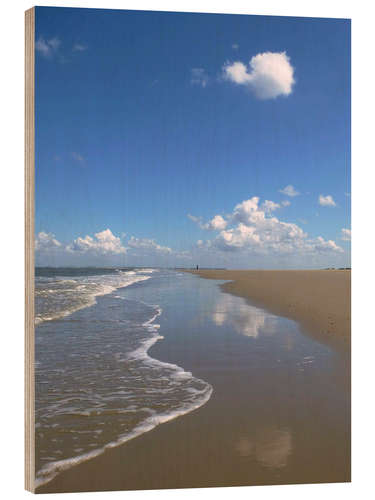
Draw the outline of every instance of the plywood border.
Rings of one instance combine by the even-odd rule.
[[[25,403],[24,407],[25,415],[25,488],[34,493],[35,473],[35,391],[34,358],[35,349],[34,345],[34,221],[35,205],[34,200],[35,188],[35,118],[34,111],[35,89],[35,8],[25,11],[25,141],[24,145],[25,165]]]

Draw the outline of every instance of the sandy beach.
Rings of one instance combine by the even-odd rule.
[[[300,323],[303,329],[319,341],[324,342],[338,349],[346,351],[350,350],[351,326],[351,270],[200,270],[191,272],[204,278],[231,281],[222,285],[224,291],[249,299],[254,304],[265,308],[275,314],[287,317]]]
[[[223,293],[216,282],[186,273],[176,281],[168,281],[164,292],[159,295],[160,288],[150,288],[150,294],[163,306],[163,313],[158,319],[163,339],[152,346],[148,354],[155,359],[181,366],[212,386],[214,391],[208,402],[199,408],[161,425],[117,447],[110,447],[101,454],[59,473],[54,479],[38,488],[36,493],[119,490],[336,482],[350,481],[350,377],[348,357],[300,332],[299,324],[251,305],[237,293],[245,295],[248,277],[257,277],[260,283],[265,275],[273,279],[273,313],[276,309],[277,285],[295,289],[288,296],[290,303],[297,303],[299,293],[319,294],[320,283],[332,276],[335,283],[327,293],[328,284],[324,287],[328,299],[335,289],[337,294],[349,281],[350,273],[291,272],[279,273],[226,271],[203,271],[200,276],[239,280],[224,285],[225,292],[232,286],[234,293]],[[129,287],[123,294],[140,296],[142,287]],[[316,277],[313,285],[303,287],[310,275]],[[322,311],[331,316],[332,310],[328,306]],[[316,298],[310,302],[317,308],[320,301]],[[95,307],[104,307],[105,303],[102,298]],[[263,291],[265,300],[268,288],[264,284]],[[339,324],[339,307],[335,324]]]

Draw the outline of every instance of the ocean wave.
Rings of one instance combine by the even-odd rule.
[[[96,405],[92,405],[93,401],[88,391],[81,387],[81,397],[71,396],[59,400],[56,405],[49,404],[47,420],[66,417],[81,419],[81,425],[73,428],[68,427],[73,435],[86,432],[88,440],[85,445],[81,443],[74,449],[79,453],[75,456],[50,461],[42,466],[37,473],[36,480],[37,487],[49,482],[60,473],[80,463],[100,455],[106,450],[120,445],[162,424],[192,411],[202,406],[210,399],[213,389],[209,383],[197,378],[190,372],[175,364],[163,362],[149,356],[148,352],[152,345],[163,338],[159,333],[159,324],[154,322],[162,313],[162,308],[156,304],[152,306],[139,302],[147,309],[149,318],[131,330],[133,336],[139,336],[138,346],[128,352],[117,353],[116,360],[117,366],[124,366],[124,371],[111,369],[108,373],[113,386],[109,392],[97,387]],[[105,442],[101,442],[107,435],[104,431],[99,434],[95,423],[99,417],[102,426],[107,418],[117,418],[123,420],[127,414],[138,415],[138,422],[132,427]],[[121,389],[121,382],[127,372],[131,374],[125,385],[125,389]],[[53,454],[48,450],[49,459],[59,452]],[[85,393],[89,394],[86,405],[81,402],[86,402]],[[117,407],[109,406],[113,400]],[[81,405],[81,410],[77,404],[78,398]],[[58,425],[60,433],[64,429]],[[115,426],[111,425],[113,435]],[[100,377],[105,379],[105,373]],[[99,436],[94,439],[91,435]]]
[[[58,278],[58,276],[51,278],[42,277],[37,279],[35,289],[36,310],[35,321],[36,326],[46,321],[50,321],[64,318],[79,310],[93,306],[96,302],[96,297],[106,295],[111,293],[117,289],[126,287],[142,281],[150,280],[150,276],[145,276],[134,271],[118,271],[112,274],[79,277],[75,279]]]

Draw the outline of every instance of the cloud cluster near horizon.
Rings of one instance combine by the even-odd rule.
[[[282,96],[287,96],[291,94],[295,82],[294,75],[294,69],[290,62],[290,59],[285,52],[264,52],[252,57],[248,65],[240,61],[236,61],[232,63],[226,63],[223,67],[223,78],[235,84],[245,86],[259,99],[273,99]]]
[[[212,239],[204,241],[199,240],[197,246],[201,249],[213,249],[226,252],[240,251],[252,254],[275,254],[279,255],[292,254],[313,254],[342,253],[343,249],[332,240],[326,240],[322,237],[310,238],[297,224],[283,221],[274,216],[273,212],[281,208],[281,205],[266,199],[261,205],[259,197],[255,196],[236,205],[232,213],[226,216],[216,215],[209,222],[203,223],[202,218],[189,215],[190,219],[197,223],[201,229],[210,230],[215,230],[219,233]],[[220,225],[214,224],[214,221],[220,221]]]
[[[70,244],[66,246],[66,251],[74,253],[76,252],[81,253],[91,253],[97,255],[120,255],[126,253],[126,248],[123,246],[120,238],[113,235],[110,229],[105,230],[97,233],[92,237],[87,235],[83,238],[79,237]]]
[[[145,254],[155,253],[164,254],[171,254],[173,253],[171,248],[157,244],[154,239],[142,238],[137,238],[132,236],[127,244],[130,249],[134,249],[141,250]]]
[[[58,249],[60,249],[62,245],[61,244],[55,237],[52,233],[47,233],[43,231],[39,232],[35,239],[35,251],[42,252],[51,251]]]
[[[277,262],[279,258],[287,258],[291,264],[299,262],[312,262],[318,258],[328,258],[344,254],[343,249],[332,240],[326,240],[321,236],[312,239],[295,223],[285,222],[274,216],[274,212],[283,209],[282,205],[267,199],[261,203],[258,197],[255,196],[236,205],[230,214],[222,215],[218,214],[205,223],[202,218],[189,215],[189,218],[203,230],[215,233],[212,238],[205,241],[199,240],[190,250],[178,251],[158,243],[153,239],[149,238],[126,237],[124,233],[119,238],[108,228],[91,236],[78,237],[68,244],[58,241],[54,234],[42,231],[37,234],[35,240],[36,265],[126,265],[161,265],[165,266],[185,265],[190,266],[192,262],[222,263],[232,261],[231,254],[236,253],[236,262],[246,262],[246,258],[269,258],[269,263]],[[341,236],[342,241],[350,241],[350,229],[342,229]]]
[[[45,265],[51,261],[76,263],[83,262],[97,262],[95,263],[114,261],[119,262],[118,258],[141,259],[153,259],[157,258],[164,259],[171,257],[178,259],[189,259],[192,257],[186,252],[177,252],[166,246],[159,245],[154,239],[146,238],[139,238],[132,236],[125,242],[126,235],[123,233],[121,238],[113,234],[111,230],[108,228],[91,236],[78,237],[68,244],[64,244],[57,240],[54,234],[42,231],[37,234],[35,240],[35,249],[38,265]]]

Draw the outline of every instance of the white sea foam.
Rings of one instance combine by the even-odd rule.
[[[60,473],[78,464],[102,454],[105,450],[116,447],[140,435],[150,431],[160,424],[165,423],[176,418],[192,411],[204,405],[210,398],[213,391],[212,387],[207,383],[207,390],[201,392],[201,396],[189,405],[185,404],[179,409],[168,413],[164,413],[157,415],[153,414],[136,427],[130,432],[125,435],[121,436],[116,440],[108,443],[102,447],[86,453],[70,458],[52,462],[42,468],[38,473],[35,482],[35,486],[38,487],[49,482]],[[192,388],[188,391],[198,396],[200,391],[194,391]]]
[[[45,466],[38,472],[35,482],[36,488],[49,482],[60,473],[72,467],[97,456],[103,453],[104,451],[118,446],[145,433],[150,431],[160,424],[165,423],[176,418],[192,411],[204,405],[210,398],[213,391],[212,387],[207,383],[207,390],[190,405],[185,404],[178,410],[172,411],[169,413],[164,413],[157,415],[153,414],[136,427],[130,432],[125,435],[120,436],[117,440],[108,443],[102,447],[86,453],[70,458],[52,462]],[[193,392],[192,388],[189,392]],[[198,394],[197,390],[194,394]]]
[[[126,287],[142,281],[150,279],[150,276],[145,276],[133,271],[118,271],[116,274],[82,277],[75,279],[66,279],[40,280],[46,286],[37,286],[35,293],[37,304],[37,310],[35,320],[36,325],[46,321],[50,321],[66,317],[79,310],[93,306],[96,302],[96,297],[106,295],[111,293],[117,289]]]

